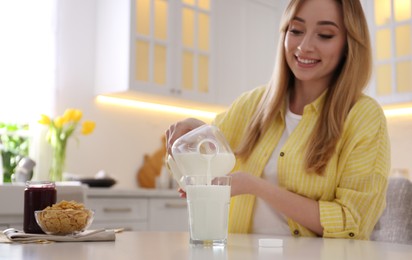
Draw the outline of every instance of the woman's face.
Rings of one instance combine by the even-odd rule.
[[[342,13],[342,9],[339,3],[334,0],[307,0],[302,3],[295,16],[289,24],[284,43],[285,53],[287,62],[297,80],[328,84],[343,55],[346,42],[346,30],[343,23]]]

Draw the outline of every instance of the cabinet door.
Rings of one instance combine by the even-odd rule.
[[[151,198],[149,201],[149,230],[154,231],[188,231],[188,218],[187,205],[186,200],[179,198],[175,199],[171,199]]]
[[[95,88],[97,94],[123,93],[145,93],[190,100],[214,103],[211,65],[213,56],[212,39],[213,34],[212,21],[213,0],[190,1],[186,0],[100,0],[96,2],[97,8],[96,63],[96,84]]]
[[[411,12],[412,0],[395,1],[395,0],[374,0],[370,1],[363,1],[367,14],[371,35],[371,39],[373,48],[374,66],[374,70],[369,91],[370,94],[383,104],[391,104],[412,101],[412,14]]]
[[[131,36],[130,85],[134,90],[191,100],[213,102],[212,98],[213,92],[210,87],[212,50],[211,45],[212,30],[211,26],[212,18],[212,0],[193,1],[185,0],[168,1],[164,0],[132,0]]]
[[[136,198],[126,198],[122,197],[114,198],[91,198],[89,197],[87,201],[87,207],[95,211],[95,215],[93,223],[91,227],[94,228],[124,228],[127,230],[147,230],[147,208],[148,206],[147,199],[143,198],[140,199]]]
[[[170,2],[163,0],[131,0],[131,15],[130,26],[131,30],[130,55],[130,87],[134,90],[157,94],[168,95],[171,77],[170,71],[172,49],[170,29],[170,24],[171,20],[170,13]]]

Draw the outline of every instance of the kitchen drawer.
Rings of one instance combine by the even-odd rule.
[[[188,222],[187,203],[185,199],[178,198],[174,199],[154,198],[149,198],[149,230],[156,231],[188,231]]]
[[[126,231],[143,231],[147,230],[149,224],[145,221],[140,222],[130,221],[121,221],[114,223],[115,222],[110,222],[102,221],[104,222],[95,221],[97,222],[93,222],[90,228],[91,229],[118,229],[122,228]]]
[[[89,208],[95,211],[94,219],[96,222],[105,221],[118,221],[122,220],[137,221],[147,221],[147,210],[148,204],[147,199],[127,198],[91,198],[89,197],[87,201],[88,208]]]

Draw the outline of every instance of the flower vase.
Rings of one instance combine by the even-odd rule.
[[[52,159],[51,166],[49,174],[49,177],[50,181],[58,182],[63,180],[63,173],[65,168],[66,150],[66,146],[65,142],[55,142],[52,146]]]

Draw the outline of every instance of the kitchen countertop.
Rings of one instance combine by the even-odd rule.
[[[412,245],[406,245],[380,242],[340,239],[304,238],[280,237],[250,234],[229,234],[227,247],[223,248],[213,248],[193,247],[189,245],[189,232],[140,232],[125,232],[116,234],[116,241],[110,242],[57,242],[46,244],[12,244],[0,243],[0,259],[57,259],[61,260],[70,259],[144,259],[151,260],[176,259],[207,260],[211,259],[224,260],[246,260],[251,259],[255,260],[274,259],[279,260],[286,259],[290,260],[305,259],[341,260],[345,259],[356,260],[376,260],[385,259],[408,260],[412,259]],[[261,238],[283,239],[283,246],[276,248],[267,248],[259,247],[259,242]]]

